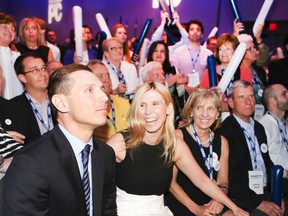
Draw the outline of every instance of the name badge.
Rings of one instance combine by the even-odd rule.
[[[200,83],[200,81],[199,72],[195,72],[197,71],[194,72],[190,74],[188,74],[189,81],[188,84],[189,87],[195,87],[199,85]]]
[[[264,194],[263,177],[263,172],[259,170],[255,170],[257,171],[248,171],[249,179],[249,188],[254,191],[257,195]]]
[[[259,119],[263,117],[265,110],[264,106],[261,104],[257,104],[255,105],[254,118],[255,120],[259,121]]]

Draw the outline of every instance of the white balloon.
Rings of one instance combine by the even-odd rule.
[[[72,9],[73,13],[74,31],[75,39],[74,37],[75,43],[75,50],[77,58],[81,63],[83,51],[82,42],[82,11],[81,7],[77,6],[74,6]]]
[[[256,20],[253,27],[253,30],[254,36],[257,32],[257,26],[260,25],[265,22],[266,17],[274,0],[265,0]]]
[[[107,39],[112,37],[109,29],[104,18],[101,13],[97,13],[95,16],[98,24],[102,32],[103,30],[106,33],[107,37]]]

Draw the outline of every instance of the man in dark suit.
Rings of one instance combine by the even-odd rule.
[[[48,73],[45,67],[45,64],[40,54],[35,53],[25,53],[18,57],[15,62],[14,67],[16,72],[19,79],[25,87],[24,93],[12,99],[22,105],[17,109],[23,109],[26,111],[26,115],[29,116],[30,120],[29,130],[30,130],[30,141],[34,140],[38,138],[44,133],[52,129],[56,121],[53,114],[51,105],[48,96],[47,89],[49,77]]]
[[[268,152],[267,140],[264,128],[261,124],[251,118],[251,116],[255,108],[255,99],[253,87],[248,81],[239,80],[234,82],[230,89],[228,103],[234,114],[225,119],[222,125],[222,133],[229,142],[229,196],[242,208],[248,211],[252,215],[283,215],[284,207],[282,205],[282,209],[275,204],[269,201],[269,189],[271,177],[270,173],[272,164]]]
[[[49,29],[45,32],[46,36],[45,34],[45,39],[50,43],[58,47],[60,51],[61,55],[61,63],[63,59],[63,58],[68,47],[60,44],[58,42],[57,44],[57,39],[56,32],[54,30],[50,29]]]
[[[116,207],[115,156],[113,149],[106,144],[92,137],[94,129],[106,123],[107,113],[107,95],[102,91],[103,85],[87,66],[74,64],[56,70],[50,79],[48,88],[50,100],[56,110],[58,124],[50,131],[21,151],[14,158],[6,174],[4,182],[4,214],[9,216],[22,215],[39,216],[43,215],[60,216],[100,216],[117,215]]]

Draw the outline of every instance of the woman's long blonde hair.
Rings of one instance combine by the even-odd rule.
[[[144,120],[141,116],[140,111],[141,99],[144,94],[150,90],[154,90],[158,92],[163,98],[168,106],[170,103],[173,107],[173,102],[169,90],[165,86],[160,83],[154,82],[146,83],[138,89],[133,99],[130,110],[128,114],[128,127],[127,131],[130,133],[126,139],[126,145],[127,149],[131,149],[131,155],[133,158],[133,151],[137,149],[137,148],[141,143],[145,135]],[[172,109],[171,113],[166,116],[166,120],[164,124],[164,128],[161,137],[159,137],[159,141],[163,140],[164,150],[162,156],[166,157],[165,158],[165,165],[171,165],[173,161],[173,157],[175,150],[176,139],[175,135],[174,120],[174,109]]]

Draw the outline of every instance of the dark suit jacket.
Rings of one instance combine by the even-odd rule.
[[[1,97],[0,98],[0,123],[2,127],[3,128],[7,131],[14,131],[18,132],[22,134],[26,137],[25,142],[30,141],[31,138],[29,133],[29,129],[30,119],[28,115],[27,117],[27,109],[23,108],[19,109],[19,103],[14,102]]]
[[[44,215],[59,216],[87,216],[87,210],[85,202],[83,187],[79,170],[73,150],[68,140],[57,125],[54,129],[46,133],[26,148],[23,148],[14,158],[5,176],[4,183],[4,215],[14,216],[18,215],[25,216],[40,216]],[[92,193],[93,201],[93,208],[94,216],[111,215],[117,215],[116,208],[115,155],[113,149],[106,144],[98,140],[93,140],[93,150],[91,154],[93,191]]]
[[[25,92],[20,95],[15,97],[12,99],[11,100],[16,102],[22,105],[24,110],[25,110],[25,115],[29,117],[30,121],[29,129],[30,139],[29,137],[29,142],[33,141],[41,136],[40,130],[38,125],[37,120],[34,114],[34,112],[26,96],[25,97]],[[56,123],[57,124],[55,116],[52,110],[52,120],[55,126]],[[19,107],[18,109],[20,109]]]
[[[228,140],[229,146],[229,197],[236,199],[236,203],[241,207],[250,212],[258,207],[260,203],[264,200],[264,195],[258,195],[253,191],[249,187],[249,180],[248,171],[253,170],[252,166],[251,159],[245,136],[239,124],[233,115],[232,115],[227,118],[223,122],[221,127],[222,135]],[[263,143],[267,144],[267,140],[264,128],[261,124],[256,121],[255,122],[254,130],[258,141],[259,146]],[[269,188],[271,177],[271,172],[272,162],[270,159],[268,152],[264,153],[261,151],[264,162],[266,167],[268,187]]]

